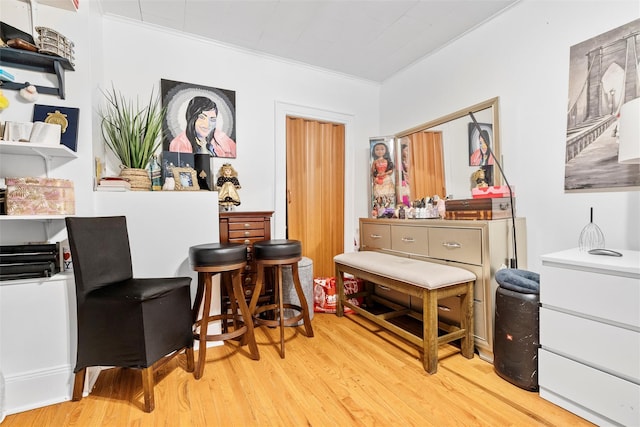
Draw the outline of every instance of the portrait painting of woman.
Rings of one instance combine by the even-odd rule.
[[[235,92],[226,90],[166,80],[162,79],[161,86],[163,107],[167,108],[163,127],[165,132],[164,151],[200,154],[208,154],[213,157],[228,158],[236,158],[235,123]]]
[[[494,165],[494,160],[491,154],[491,142],[492,126],[489,124],[479,124],[480,130],[476,127],[474,123],[469,123],[469,166],[477,166]]]

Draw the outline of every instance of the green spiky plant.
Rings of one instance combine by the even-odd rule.
[[[123,167],[145,169],[154,154],[161,145],[163,133],[162,124],[167,109],[161,106],[159,96],[154,96],[153,90],[148,104],[141,107],[137,100],[135,105],[112,87],[111,91],[103,92],[107,103],[100,110],[102,134],[105,143],[121,162]]]

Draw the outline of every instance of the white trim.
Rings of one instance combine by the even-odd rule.
[[[274,238],[284,238],[286,229],[286,116],[301,117],[330,122],[344,124],[345,128],[345,159],[344,196],[345,200],[344,211],[344,249],[352,248],[355,234],[354,222],[348,219],[354,216],[355,183],[354,170],[355,157],[353,135],[354,115],[322,109],[293,104],[280,101],[276,101],[275,110],[275,145],[274,204],[275,208],[274,219]]]

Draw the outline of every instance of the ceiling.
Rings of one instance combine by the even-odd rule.
[[[222,43],[374,81],[381,82],[420,59],[434,52],[495,16],[519,0],[296,0],[99,0],[104,15],[118,16],[195,35]]]

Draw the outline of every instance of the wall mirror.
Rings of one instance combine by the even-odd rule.
[[[443,197],[448,196],[458,199],[471,198],[471,189],[483,180],[488,185],[502,185],[499,169],[493,164],[493,159],[481,155],[487,151],[480,146],[481,139],[486,139],[496,159],[501,160],[499,129],[498,96],[401,132],[395,135],[398,164],[397,191],[398,203],[403,203],[401,197],[412,201],[436,195]],[[481,129],[479,133],[473,122],[469,112],[472,112]]]

